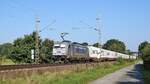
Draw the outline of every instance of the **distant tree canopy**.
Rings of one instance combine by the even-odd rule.
[[[10,43],[3,43],[5,44],[1,44],[0,47],[0,57],[10,58],[9,57],[10,55],[13,47],[14,46]]]
[[[138,49],[141,55],[142,55],[142,59],[145,61],[150,61],[150,43],[149,43],[146,41],[142,42],[139,46],[139,49]]]
[[[125,54],[132,55],[131,49],[130,51],[129,49],[125,51]]]
[[[150,70],[150,42],[149,44],[146,40],[145,42],[142,42],[139,46],[139,51],[141,56],[143,60],[144,66],[144,68]]]
[[[17,38],[13,43],[13,49],[11,53],[11,56],[10,56],[13,61],[19,63],[32,63],[33,61],[31,58],[31,50],[34,49],[35,51],[35,40],[36,34],[34,31],[32,34],[28,35],[23,35],[25,36],[21,38]],[[48,39],[45,39],[42,43],[42,41],[39,36],[39,43],[40,55],[39,59],[40,57],[39,62],[41,63],[48,62],[50,61],[46,61],[44,60],[49,60],[49,59],[51,55],[53,43],[54,42]]]
[[[106,49],[118,52],[123,53],[125,53],[126,47],[124,43],[123,42],[116,39],[111,39],[107,41],[103,46],[104,49]]]
[[[142,53],[142,51],[149,43],[146,41],[145,41],[141,43],[138,48],[139,53]]]
[[[150,61],[150,44],[149,44],[142,49],[142,53],[143,57],[142,55],[143,60]]]
[[[98,43],[94,43],[93,46],[96,47],[101,47],[102,45]]]

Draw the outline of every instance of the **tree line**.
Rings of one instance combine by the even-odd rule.
[[[32,33],[27,35],[23,35],[25,36],[20,38],[15,39],[13,43],[5,43],[0,45],[0,56],[1,60],[3,58],[8,58],[12,60],[13,62],[18,63],[33,63],[33,60],[31,58],[31,50],[34,49],[35,51],[35,43],[36,33],[34,32]],[[52,63],[53,61],[51,57],[52,57],[52,52],[54,41],[47,38],[43,40],[42,40],[40,36],[39,39],[39,48],[40,52],[39,59],[39,63]],[[131,51],[127,49],[126,50],[126,46],[124,42],[120,41],[117,39],[112,39],[108,40],[104,45],[102,45],[98,43],[93,44],[93,46],[97,47],[101,47],[105,49],[118,52],[127,54],[131,54]],[[147,56],[148,50],[150,46],[146,47],[144,47],[150,44],[148,42],[144,42],[139,45],[139,52],[142,53],[142,57],[144,55],[143,59],[147,58]],[[88,43],[87,42],[83,42],[82,45],[88,45]],[[150,58],[150,57],[148,58],[149,60]]]
[[[15,39],[13,43],[5,43],[1,45],[0,46],[0,57],[1,59],[5,58],[9,58],[10,59],[14,62],[19,64],[22,63],[20,64],[25,63],[33,63],[33,60],[31,58],[31,50],[35,50],[35,42],[36,34],[34,31],[33,33],[28,35],[24,35],[24,37],[18,38],[16,40]],[[39,46],[40,52],[39,63],[50,63],[52,62],[51,57],[52,54],[53,42],[54,44],[53,40],[51,40],[47,38],[43,40],[39,37]]]

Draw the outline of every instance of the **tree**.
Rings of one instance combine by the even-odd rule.
[[[124,43],[123,42],[116,39],[111,39],[107,41],[103,46],[104,49],[108,49],[109,50],[118,52],[123,53],[125,53],[126,47]]]
[[[125,52],[125,54],[131,55],[132,54],[131,50],[127,49]]]
[[[5,44],[1,44],[0,47],[0,65],[3,61],[4,60],[6,59],[4,58],[9,58],[10,57],[10,53],[11,53],[13,47],[11,43],[3,43]]]
[[[19,63],[31,63],[35,61],[36,60],[32,60],[31,57],[31,50],[34,49],[34,50],[36,49],[35,44],[35,40],[36,34],[34,31],[33,33],[28,35],[23,35],[25,36],[21,38],[17,38],[13,43],[13,51],[11,53],[11,58],[14,62]],[[53,46],[53,41],[48,39],[45,39],[43,42],[40,38],[39,36],[39,53],[40,51],[39,56],[38,62],[41,63],[50,63],[51,61],[52,52]]]
[[[147,44],[141,51],[142,55],[142,59],[145,61],[150,61],[150,44]]]
[[[51,63],[52,61],[52,51],[54,43],[53,41],[48,39],[47,37],[42,43],[41,54],[41,58],[43,63]]]
[[[1,45],[0,46],[0,55],[6,58],[9,58],[10,54],[12,50],[13,46],[11,43],[5,43]]]
[[[141,43],[138,48],[139,53],[141,54],[143,49],[149,44],[147,41],[145,41]]]
[[[98,43],[94,43],[93,46],[95,47],[99,47],[102,46]]]
[[[21,63],[32,63],[31,54],[31,50],[34,49],[35,51],[35,32],[31,33],[33,34],[28,35],[24,35],[24,37],[22,38],[17,38],[13,43],[13,47],[14,45],[13,51],[11,53],[11,58],[14,62]],[[40,39],[39,43],[39,45],[41,41]]]
[[[144,68],[150,70],[150,42],[149,44],[145,44],[147,45],[141,50],[143,62],[144,62]]]

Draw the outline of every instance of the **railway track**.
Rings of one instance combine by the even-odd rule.
[[[52,67],[57,66],[62,66],[69,65],[82,64],[90,64],[95,62],[91,62],[89,63],[79,63],[65,64],[27,64],[13,65],[0,65],[0,71],[7,71],[12,70],[23,69],[27,69],[38,68],[46,67],[50,67],[54,66]],[[104,63],[106,62],[101,62]]]
[[[10,70],[23,69],[37,68],[44,67],[57,66],[61,66],[66,64],[21,64],[19,65],[0,65],[0,71]]]

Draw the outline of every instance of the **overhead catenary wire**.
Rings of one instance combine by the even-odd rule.
[[[89,29],[92,29],[98,32],[98,41],[99,45],[98,46],[100,49],[100,59],[101,57],[102,50],[101,52],[102,45],[101,47],[102,44],[101,39],[102,36],[101,35],[101,30],[102,26],[103,26],[101,22],[101,19],[98,15],[96,18],[97,25],[95,27],[88,24],[80,20],[81,23],[87,26],[88,26]]]
[[[81,23],[87,26],[91,29],[96,28],[94,26],[88,25],[90,24],[83,22],[85,21],[80,20]]]
[[[46,29],[52,25],[57,21],[55,20],[52,21],[52,22],[44,27],[40,30],[38,31],[41,32],[42,32]]]

